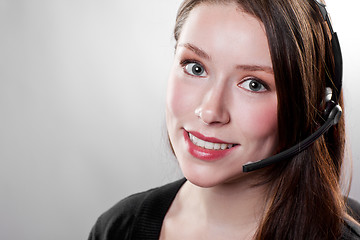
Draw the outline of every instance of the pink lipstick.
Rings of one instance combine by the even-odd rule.
[[[198,132],[193,132],[195,131],[187,132],[184,128],[183,132],[184,138],[187,144],[189,153],[196,158],[207,161],[213,161],[218,160],[224,157],[232,151],[239,144],[234,144],[226,142],[216,138],[211,137],[207,137],[203,135]]]

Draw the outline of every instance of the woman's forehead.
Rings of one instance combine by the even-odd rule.
[[[178,46],[195,46],[207,55],[211,58],[224,58],[228,61],[233,59],[235,62],[243,59],[248,61],[245,63],[272,66],[267,37],[262,22],[253,16],[243,11],[239,11],[237,4],[201,4],[193,9],[190,13],[182,29],[178,42]],[[241,61],[235,64],[243,64]]]

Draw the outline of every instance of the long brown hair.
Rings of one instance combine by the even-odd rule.
[[[180,36],[183,25],[192,9],[200,4],[216,4],[237,3],[240,8],[259,19],[264,25],[268,39],[275,79],[278,99],[278,120],[279,146],[278,151],[284,150],[294,145],[315,131],[324,121],[323,117],[326,76],[332,77],[333,73],[333,56],[327,28],[314,1],[300,0],[185,0],[179,9],[174,30],[174,36],[177,43]],[[307,149],[291,159],[269,167],[264,172],[264,179],[270,186],[267,209],[256,234],[256,239],[338,239],[341,234],[344,219],[347,215],[345,210],[343,197],[339,186],[341,169],[344,157],[345,136],[344,117],[339,122]],[[342,93],[339,102],[343,108]]]

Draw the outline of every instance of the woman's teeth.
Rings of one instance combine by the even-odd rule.
[[[230,148],[234,146],[234,144],[216,143],[208,142],[200,139],[196,137],[190,133],[189,132],[189,137],[192,142],[193,143],[198,146],[206,149],[217,150],[224,150]]]

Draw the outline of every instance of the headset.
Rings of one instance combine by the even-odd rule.
[[[321,3],[320,0],[314,0],[319,9],[324,20],[327,24],[329,28],[331,36],[331,42],[334,60],[334,74],[331,81],[328,77],[326,86],[334,86],[331,88],[327,87],[327,90],[330,90],[328,94],[331,94],[331,98],[327,99],[326,106],[324,112],[324,119],[326,119],[322,126],[319,128],[312,134],[292,147],[279,153],[265,159],[255,162],[250,162],[244,165],[243,166],[243,172],[249,172],[257,170],[279,162],[285,160],[290,160],[290,158],[298,154],[307,148],[317,140],[321,136],[331,128],[332,126],[337,124],[340,118],[342,113],[342,109],[338,103],[342,86],[342,77],[343,67],[342,56],[339,41],[337,35],[333,30],[325,4]]]

